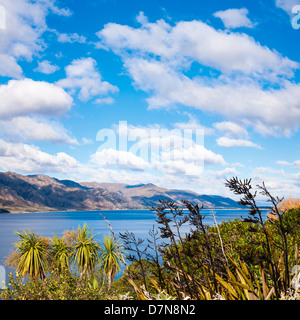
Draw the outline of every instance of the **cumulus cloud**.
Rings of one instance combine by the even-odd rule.
[[[39,72],[46,74],[51,74],[55,72],[60,69],[57,65],[53,65],[50,61],[46,60],[42,60],[44,61],[38,62],[38,67],[34,69],[34,71]]]
[[[77,140],[71,136],[63,126],[56,120],[51,120],[60,118],[70,110],[73,102],[73,100],[62,88],[44,81],[34,81],[30,79],[24,79],[22,80],[11,80],[6,84],[0,86],[0,99],[2,102],[0,106],[0,133],[9,140],[20,141],[49,141],[57,143],[63,143],[78,144]]]
[[[229,167],[222,170],[214,171],[210,170],[210,171],[206,173],[208,174],[215,178],[222,179],[224,180],[230,176],[235,176],[239,173],[238,172],[234,167],[232,168]]]
[[[293,174],[289,174],[282,170],[274,170],[274,168],[264,167],[260,167],[258,168],[254,168],[250,175],[253,179],[252,180],[253,185],[262,184],[263,180],[264,181],[268,189],[274,197],[278,196],[279,198],[283,197],[287,198],[291,196],[291,195],[296,198],[300,197],[299,178],[299,173]]]
[[[160,175],[172,174],[181,175],[196,176],[202,173],[205,166],[222,166],[227,164],[222,156],[211,151],[204,147],[203,142],[203,130],[201,130],[201,136],[197,136],[197,132],[187,131],[178,128],[169,130],[165,128],[161,128],[157,125],[153,125],[148,127],[139,127],[131,125],[127,125],[127,122],[121,122],[118,126],[114,126],[114,131],[98,131],[97,140],[105,142],[100,146],[98,151],[91,157],[91,162],[101,167],[115,167],[123,169],[139,170]],[[117,150],[117,140],[119,140],[118,146],[119,150]]]
[[[114,23],[108,23],[97,35],[100,39],[100,43],[101,48],[105,47],[112,50],[116,53],[122,55],[126,58],[125,53],[134,52],[135,56],[144,56],[151,54],[166,60],[172,64],[178,66],[182,66],[195,61],[205,66],[213,68],[225,73],[240,72],[249,75],[258,75],[262,77],[267,77],[271,73],[275,75],[291,75],[298,66],[296,62],[282,56],[277,52],[265,46],[262,46],[251,37],[243,33],[225,32],[216,29],[200,21],[180,21],[174,27],[162,20],[160,20],[155,23],[145,23],[139,28],[133,28],[126,25],[122,25]]]
[[[30,145],[19,143],[10,143],[0,139],[0,166],[4,171],[10,170],[19,171],[27,173],[38,172],[66,173],[77,168],[79,164],[74,158],[63,152],[60,152],[54,155],[49,154],[40,150],[38,147]]]
[[[48,29],[46,18],[50,11],[58,15],[63,15],[67,16],[71,14],[68,9],[61,9],[55,5],[53,0],[34,1],[20,0],[2,0],[1,5],[5,8],[6,20],[6,25],[5,32],[1,32],[0,37],[0,76],[5,76],[19,79],[23,77],[23,72],[18,62],[20,60],[32,61],[33,57],[38,55],[46,46],[42,36]]]
[[[248,133],[246,129],[242,126],[232,122],[228,121],[224,121],[220,122],[214,123],[214,127],[219,131],[220,131],[226,135],[228,137],[235,137],[237,138],[245,136],[247,137],[248,135]]]
[[[49,10],[50,10],[55,14],[61,16],[65,16],[67,17],[72,15],[72,11],[68,8],[61,8],[59,7],[55,4],[56,0],[43,0],[44,3],[48,6],[49,6]]]
[[[18,64],[15,58],[6,54],[0,53],[0,75],[6,77],[21,78],[23,72],[21,68]]]
[[[189,116],[189,121],[185,122],[180,122],[174,123],[174,127],[183,130],[203,130],[203,133],[206,135],[213,135],[215,134],[215,130],[212,128],[210,128],[206,127],[198,122],[198,120],[191,115],[190,114],[186,114]]]
[[[189,147],[177,147],[167,150],[162,150],[161,156],[159,160],[153,162],[151,167],[160,172],[164,174],[184,175],[189,176],[193,176],[195,177],[201,175],[204,171],[206,166],[210,166],[225,165],[226,163],[221,155],[213,152],[200,145],[192,145]]]
[[[243,33],[227,32],[220,31],[200,21],[180,21],[174,27],[162,20],[150,24],[141,14],[138,19],[142,26],[137,28],[111,23],[105,25],[103,29],[97,33],[102,48],[110,49],[122,57],[124,65],[136,88],[148,93],[147,101],[150,108],[170,108],[176,105],[191,107],[205,111],[220,114],[231,123],[242,123],[253,128],[262,135],[281,135],[288,136],[297,130],[300,123],[300,94],[299,85],[288,80],[299,67],[299,64],[281,55],[276,51],[261,45],[252,38]],[[187,72],[192,62],[197,62],[203,66],[218,70],[221,74],[214,78],[201,77],[201,73],[192,79]]]
[[[136,18],[137,22],[138,22],[142,25],[144,25],[148,23],[149,22],[148,19],[144,14],[145,13],[141,11],[141,13],[140,11]]]
[[[239,9],[230,9],[223,11],[219,11],[215,13],[214,12],[214,16],[221,19],[227,29],[233,29],[241,27],[253,28],[255,25],[247,16],[249,12],[247,8],[243,8]]]
[[[130,152],[125,151],[121,151],[109,148],[109,149],[100,150],[91,156],[91,162],[95,164],[100,167],[117,167],[122,169],[137,170],[144,170],[149,167],[149,163],[140,157]]]
[[[72,43],[76,42],[81,43],[86,43],[86,37],[78,35],[77,33],[65,34],[67,33],[58,33],[57,31],[58,40],[59,42],[66,43]]]
[[[163,151],[160,157],[154,158],[153,161],[147,161],[143,158],[129,151],[122,151],[109,148],[98,151],[91,156],[90,164],[96,171],[101,169],[104,174],[107,170],[115,169],[120,173],[119,177],[115,176],[115,181],[124,180],[120,170],[127,170],[127,176],[131,172],[138,172],[148,178],[143,182],[156,182],[164,185],[168,179],[174,179],[174,175],[179,179],[199,178],[204,171],[204,165],[222,165],[226,164],[222,156],[214,153],[204,148],[198,147],[193,150],[185,149],[183,150],[175,149],[167,151]],[[135,177],[135,183],[138,183],[140,177]],[[133,177],[131,177],[129,181],[131,181]]]
[[[15,80],[11,80],[6,84],[0,84],[0,97],[1,101],[0,110],[1,125],[0,132],[7,140],[20,141],[28,141],[45,140],[55,142],[62,142],[76,144],[76,139],[71,137],[65,128],[58,122],[54,120],[62,116],[71,109],[73,99],[62,88],[50,83],[43,81],[35,81],[30,79],[24,78],[22,69],[19,64],[19,61],[23,61],[32,62],[33,58],[38,56],[47,46],[43,38],[43,34],[49,30],[46,21],[49,11],[57,15],[68,16],[72,13],[66,8],[59,8],[53,0],[34,1],[20,0],[11,1],[9,0],[1,0],[1,6],[5,7],[6,23],[6,27],[0,35],[0,76],[15,78]],[[49,75],[59,69],[49,61],[45,60],[39,62],[38,66],[35,70]]]
[[[3,136],[7,137],[7,140],[14,140],[26,142],[29,141],[48,141],[56,143],[79,144],[75,138],[71,137],[69,133],[59,122],[55,121],[51,121],[43,119],[38,119],[27,117],[16,117],[8,120],[0,120],[0,132]]]
[[[147,99],[150,108],[160,108],[177,104],[184,105],[206,111],[216,112],[224,116],[229,119],[247,122],[260,132],[267,134],[279,134],[288,135],[292,132],[297,129],[300,122],[300,94],[299,85],[290,83],[286,83],[285,87],[278,89],[272,89],[264,90],[251,81],[245,84],[236,83],[230,80],[226,83],[220,83],[216,82],[211,85],[209,85],[200,79],[193,80],[182,74],[178,74],[171,68],[160,62],[149,61],[142,59],[132,59],[125,64],[140,89],[152,93],[151,97]]]
[[[7,119],[18,116],[38,115],[51,116],[60,116],[71,109],[73,100],[62,88],[44,81],[36,81],[29,79],[22,80],[11,80],[5,85],[0,85],[0,98],[1,102],[0,107],[0,115],[1,119]]]
[[[191,147],[184,147],[174,148],[170,150],[162,150],[162,161],[172,159],[176,161],[183,160],[187,163],[196,163],[200,164],[202,162],[207,165],[225,165],[226,163],[223,158],[220,154],[216,154],[213,152],[205,148],[204,146],[191,144]]]
[[[105,96],[109,94],[118,92],[118,88],[105,81],[103,81],[100,73],[96,68],[97,62],[93,59],[89,57],[88,58],[84,58],[73,60],[72,63],[65,68],[67,78],[58,81],[56,84],[62,88],[69,89],[71,94],[78,92],[78,98],[83,101],[87,101],[93,98],[97,98]]]

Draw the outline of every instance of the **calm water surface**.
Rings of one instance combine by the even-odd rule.
[[[4,264],[5,257],[13,250],[13,243],[17,241],[19,237],[13,232],[17,231],[30,230],[46,237],[50,237],[54,234],[61,236],[64,230],[77,229],[78,225],[82,225],[85,223],[90,227],[94,229],[94,233],[98,233],[94,238],[101,242],[103,236],[110,233],[108,226],[98,211],[86,211],[82,212],[62,212],[40,213],[0,214],[0,265]],[[154,212],[147,210],[124,210],[120,211],[101,211],[107,217],[116,235],[127,230],[134,233],[138,238],[147,239],[149,229],[152,229],[153,225],[157,226],[155,221],[156,217]],[[247,210],[223,210],[219,209],[215,210],[217,222],[220,223],[223,221],[232,220],[236,217],[238,218],[247,216]],[[213,220],[210,210],[203,210],[202,213],[206,215],[205,222],[209,225],[213,225]],[[182,235],[189,231],[190,226],[182,226]],[[265,209],[264,214],[267,212]]]

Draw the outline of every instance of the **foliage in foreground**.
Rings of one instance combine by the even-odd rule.
[[[150,237],[148,246],[156,254],[150,254],[144,249],[139,249],[143,242],[128,232],[121,235],[126,244],[125,249],[137,253],[131,258],[140,264],[140,279],[143,283],[142,287],[134,285],[133,281],[128,277],[140,299],[147,299],[147,288],[151,285],[145,277],[142,257],[156,265],[156,269],[151,279],[156,281],[159,290],[179,299],[203,299],[246,300],[259,299],[263,300],[274,299],[293,299],[298,297],[296,283],[300,276],[291,272],[298,263],[298,251],[300,240],[300,207],[284,209],[281,205],[282,199],[274,198],[268,191],[264,184],[258,187],[262,195],[266,196],[272,208],[269,213],[272,219],[264,219],[261,209],[257,206],[256,201],[257,192],[252,192],[251,180],[242,181],[236,178],[232,178],[225,183],[235,194],[241,197],[239,204],[249,209],[249,216],[239,220],[229,221],[209,227],[204,223],[205,217],[201,212],[202,207],[183,200],[184,208],[179,207],[171,201],[160,201],[160,205],[152,210],[156,211],[160,233],[160,237],[154,230],[149,233]],[[187,222],[192,226],[189,234],[183,237],[180,230]],[[158,244],[158,240],[167,239],[167,244],[162,243]],[[162,257],[162,264],[157,258],[159,253]],[[187,210],[189,214],[185,214],[183,209]]]
[[[290,199],[286,202],[272,196],[264,185],[258,187],[261,194],[267,197],[272,207],[268,219],[264,219],[261,209],[256,204],[256,192],[252,192],[251,180],[241,181],[235,177],[226,182],[227,187],[242,198],[239,203],[249,209],[249,216],[242,219],[229,220],[209,227],[205,222],[205,218],[199,205],[183,200],[183,207],[178,207],[174,202],[162,200],[154,210],[157,216],[158,230],[153,227],[149,232],[149,239],[143,241],[128,231],[120,235],[124,245],[118,243],[112,229],[112,236],[104,237],[104,247],[95,241],[91,229],[84,226],[76,231],[67,231],[62,238],[56,236],[52,239],[46,239],[30,232],[18,233],[21,239],[16,245],[16,251],[8,258],[7,263],[19,272],[15,278],[11,277],[11,288],[5,290],[0,294],[3,299],[156,299],[242,300],[298,299],[297,287],[300,276],[294,266],[298,265],[298,251],[300,240],[300,210],[299,203]],[[115,274],[123,262],[126,267],[122,277],[114,281]],[[187,225],[191,226],[189,233],[183,236],[181,229]],[[124,250],[128,250],[127,261],[133,262],[128,266],[124,257]],[[296,274],[292,274],[291,270],[296,270]],[[24,283],[25,276],[29,279]]]
[[[78,227],[78,230],[66,230],[61,238],[56,235],[51,238],[46,238],[30,231],[17,232],[20,238],[19,242],[15,243],[15,250],[6,258],[6,264],[16,270],[16,276],[9,275],[10,280],[9,287],[0,292],[1,299],[25,299],[35,300],[39,299],[46,300],[50,299],[59,300],[94,299],[105,299],[106,295],[116,274],[120,269],[120,255],[116,250],[116,242],[109,236],[105,236],[103,246],[94,239],[95,235],[92,229],[84,225]]]
[[[39,279],[29,278],[25,283],[18,272],[14,278],[12,274],[9,275],[10,281],[10,286],[1,293],[1,298],[5,300],[96,300],[105,299],[105,292],[101,286],[99,285],[103,280],[100,273],[95,273],[82,279],[78,274],[67,271],[61,272],[57,269],[53,269],[44,280]]]

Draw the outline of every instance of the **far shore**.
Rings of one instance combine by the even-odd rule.
[[[154,211],[149,208],[136,208],[134,209],[107,209],[87,210],[88,209],[75,210],[69,209],[71,210],[58,210],[38,211],[24,211],[4,212],[0,213],[0,215],[15,214],[39,213],[43,214],[44,213],[57,213],[72,212],[76,213],[77,212],[99,212],[120,211]],[[207,210],[231,210],[229,211],[237,210],[235,211],[243,210],[247,210],[247,208],[227,207],[205,207],[202,209]],[[269,210],[272,208],[270,207],[259,207],[259,209],[264,210]]]

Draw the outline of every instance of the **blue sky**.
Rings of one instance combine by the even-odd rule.
[[[118,182],[131,184],[152,183],[163,187],[193,190],[200,193],[231,195],[224,187],[225,179],[233,176],[252,178],[255,184],[264,181],[274,195],[300,197],[300,129],[300,30],[292,27],[291,20],[297,16],[291,9],[299,3],[295,0],[241,1],[154,1],[88,0],[83,3],[75,0],[13,0],[0,0],[0,159],[0,170],[14,171],[24,174],[46,174],[54,177],[79,181]],[[99,133],[108,134],[104,141],[98,141]],[[127,148],[119,144],[119,138],[127,140]],[[190,130],[194,133],[192,137],[183,137]],[[152,135],[159,132],[159,141]],[[196,134],[202,137],[197,143]]]

